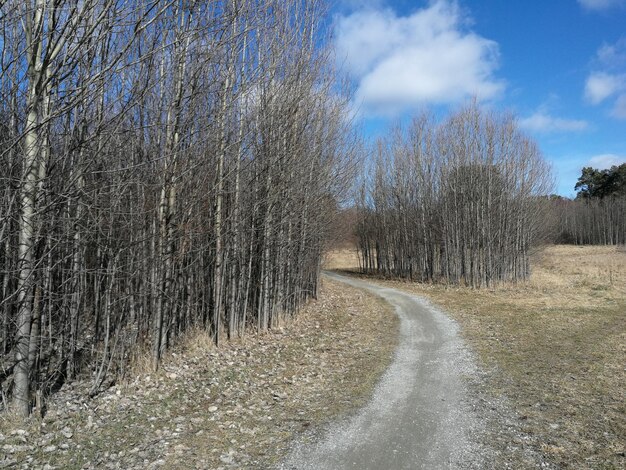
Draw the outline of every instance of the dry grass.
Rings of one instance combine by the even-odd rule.
[[[262,338],[249,337],[226,346],[253,354],[244,366],[235,368],[225,379],[231,389],[243,390],[244,400],[229,400],[223,413],[229,421],[206,434],[188,436],[187,445],[194,449],[210,448],[203,456],[208,463],[220,456],[217,451],[235,450],[242,441],[246,442],[247,464],[242,467],[267,468],[273,466],[288,451],[291,441],[298,433],[311,428],[318,429],[326,423],[359,408],[367,402],[376,383],[392,359],[397,341],[398,322],[390,307],[377,297],[338,283],[324,280],[321,299],[309,305],[291,324]],[[173,456],[166,460],[168,468],[189,468],[189,461],[180,462]]]
[[[506,395],[515,407],[525,430],[539,437],[543,444],[541,449],[551,462],[567,468],[621,468],[625,467],[626,417],[624,388],[626,380],[626,253],[613,247],[589,247],[555,246],[546,249],[535,257],[532,276],[529,282],[483,290],[414,284],[400,281],[382,281],[429,298],[443,307],[461,323],[465,337],[478,353],[485,367],[497,370],[492,376],[490,385],[494,393]],[[352,270],[358,262],[352,253],[346,251],[334,256],[329,265],[336,269]]]
[[[356,270],[359,266],[359,262],[357,250],[354,248],[347,248],[343,249],[339,249],[330,251],[325,254],[323,264],[324,269],[331,270]]]
[[[215,348],[204,332],[193,332],[165,357],[160,373],[149,372],[149,361],[137,359],[130,378],[91,400],[87,399],[88,383],[64,387],[52,400],[46,419],[21,423],[6,416],[0,419],[0,468],[40,469],[46,464],[58,469],[109,468],[140,469],[147,468],[268,468],[286,453],[293,438],[306,430],[316,428],[363,405],[392,358],[397,339],[398,321],[391,308],[377,297],[336,282],[324,281],[319,301],[310,302],[293,321],[262,335],[252,335]]]

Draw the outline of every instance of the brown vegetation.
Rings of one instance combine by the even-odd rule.
[[[97,468],[267,468],[285,453],[292,439],[364,404],[378,379],[391,360],[396,343],[397,318],[386,304],[374,296],[338,283],[324,281],[319,299],[306,306],[297,318],[262,335],[245,337],[215,348],[211,337],[205,332],[187,335],[180,345],[165,356],[161,370],[154,375],[149,368],[91,400],[85,395],[90,383],[80,382],[65,387],[53,397],[46,418],[26,424],[12,421],[8,415],[0,416],[0,464],[29,469],[49,464],[62,469]]]
[[[27,416],[34,402],[33,395],[47,396],[62,383],[84,375],[92,378],[91,396],[100,393],[127,369],[128,360],[139,347],[152,350],[152,369],[158,369],[161,356],[188,330],[205,329],[216,343],[251,330],[266,331],[284,317],[294,316],[301,304],[317,294],[320,258],[327,233],[352,155],[351,132],[345,113],[348,99],[337,93],[322,27],[326,6],[323,0],[131,1],[12,0],[0,2],[0,289],[0,409],[13,398],[15,411]]]
[[[475,103],[452,114],[441,123],[435,123],[427,114],[416,118],[406,130],[398,129],[389,137],[378,142],[375,166],[364,179],[359,202],[360,219],[357,225],[358,247],[362,259],[361,266],[367,271],[394,275],[421,281],[435,281],[474,286],[489,286],[499,282],[526,279],[530,273],[529,256],[540,232],[542,201],[540,197],[550,190],[551,181],[549,168],[535,143],[517,129],[515,118],[509,115],[501,115],[482,109]]]
[[[388,280],[380,282],[427,297],[444,308],[461,323],[463,335],[477,352],[484,366],[491,371],[490,386],[493,393],[506,396],[516,409],[522,428],[538,437],[542,443],[541,449],[552,462],[568,468],[623,468],[626,463],[625,455],[626,430],[624,393],[626,353],[626,252],[613,247],[549,246],[534,258],[532,277],[526,282],[483,290]],[[356,253],[343,251],[332,257],[329,266],[335,269],[358,270]]]
[[[546,221],[547,226],[552,226],[553,238],[560,243],[569,243],[581,245],[605,245],[626,244],[626,196],[611,196],[603,198],[579,198],[575,200],[570,200],[558,198],[551,201],[549,216]]]

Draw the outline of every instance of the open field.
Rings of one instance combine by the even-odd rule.
[[[552,246],[535,256],[532,277],[529,282],[486,290],[420,284],[394,280],[380,281],[426,297],[442,307],[461,323],[464,336],[477,353],[486,369],[491,371],[489,385],[493,394],[506,396],[515,409],[523,429],[538,438],[541,443],[540,449],[551,462],[566,468],[625,468],[624,445],[626,441],[626,370],[626,253],[613,247]],[[358,262],[353,252],[344,250],[329,256],[327,264],[328,269],[353,270]]]
[[[281,458],[296,435],[349,413],[367,401],[375,384],[391,360],[397,339],[398,321],[390,307],[376,297],[340,283],[324,280],[320,299],[307,305],[295,320],[262,336],[252,336],[215,348],[205,334],[191,335],[185,345],[167,356],[159,374],[141,372],[93,400],[87,398],[88,384],[77,383],[63,389],[49,402],[49,411],[43,420],[33,418],[26,424],[0,416],[0,467],[31,469],[40,468],[74,469],[89,468],[267,468]]]

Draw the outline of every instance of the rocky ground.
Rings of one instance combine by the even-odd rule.
[[[397,320],[390,308],[376,297],[343,285],[325,281],[320,301],[310,303],[292,323],[264,335],[247,337],[215,349],[202,333],[191,337],[182,346],[169,354],[159,374],[139,373],[93,399],[88,398],[89,384],[80,382],[64,387],[48,401],[48,412],[43,419],[33,418],[26,423],[7,417],[0,418],[0,468],[38,469],[141,468],[201,468],[205,469],[266,468],[278,462],[287,451],[293,438],[312,428],[317,429],[332,420],[346,415],[366,402],[376,382],[390,361],[396,344]]]

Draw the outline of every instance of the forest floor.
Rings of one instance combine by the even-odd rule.
[[[138,371],[134,376],[93,399],[87,398],[89,383],[79,383],[64,387],[49,400],[46,417],[23,423],[5,416],[0,418],[0,468],[47,469],[119,468],[124,469],[145,468],[190,469],[267,468],[277,463],[286,453],[293,438],[302,433],[348,415],[368,401],[374,386],[391,361],[397,342],[398,320],[390,307],[377,297],[341,283],[324,280],[319,300],[310,302],[293,321],[262,335],[253,335],[215,348],[204,334],[191,335],[179,348],[168,354],[159,374]]]
[[[425,297],[441,307],[460,323],[462,335],[479,357],[481,366],[487,371],[487,385],[493,397],[503,397],[515,409],[521,430],[534,438],[535,445],[548,462],[562,468],[587,469],[620,469],[626,467],[626,399],[624,388],[626,381],[626,253],[614,247],[592,247],[550,246],[534,257],[532,277],[528,282],[479,290],[467,288],[415,283],[388,279],[375,282]],[[353,250],[344,250],[329,254],[326,268],[341,271],[355,271],[358,261]],[[499,439],[494,428],[492,439]]]

